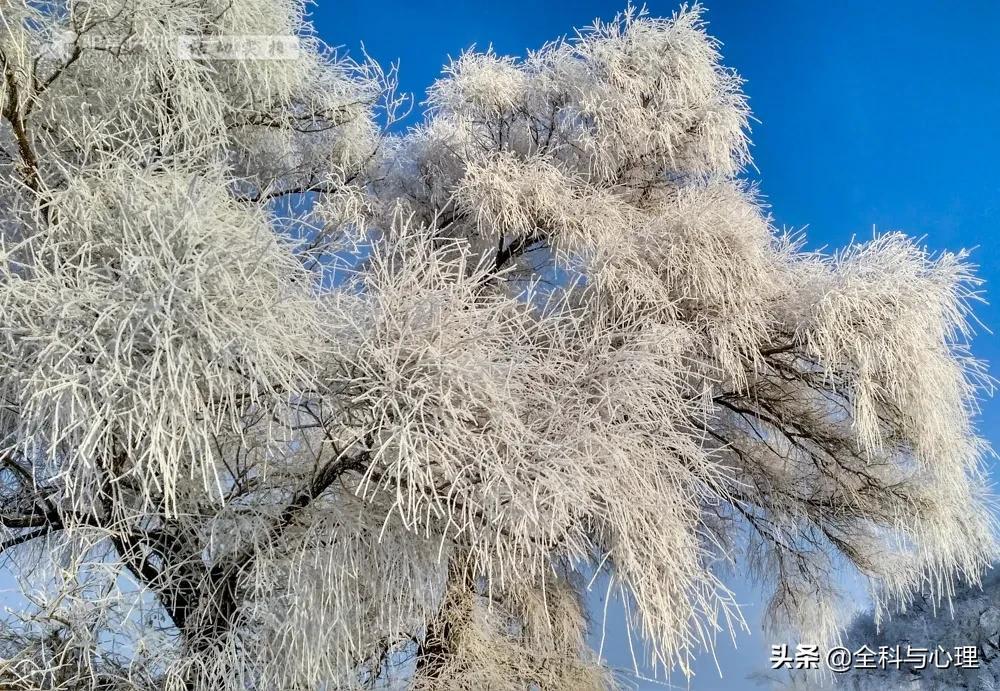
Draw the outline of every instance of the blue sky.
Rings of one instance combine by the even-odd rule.
[[[924,0],[839,1],[801,0],[706,0],[709,31],[723,42],[724,61],[742,74],[756,119],[752,134],[757,178],[778,225],[806,229],[809,248],[838,247],[855,237],[870,238],[873,231],[900,230],[923,237],[933,249],[978,248],[973,256],[993,303],[1000,304],[1000,249],[994,241],[1000,222],[1000,70],[997,35],[1000,24],[1000,3],[984,0],[958,3]],[[590,23],[596,17],[609,18],[625,4],[598,0],[516,0],[483,3],[341,0],[316,6],[312,16],[322,38],[357,55],[362,41],[371,55],[385,64],[399,59],[402,90],[416,94],[418,102],[449,57],[474,44],[515,56]],[[720,681],[711,660],[703,660],[690,688],[701,691],[756,689],[745,674],[767,663],[767,643],[760,634],[755,591],[746,583],[736,582],[738,597],[752,605],[746,611],[755,635],[739,638],[739,652],[723,644],[718,658],[726,678]],[[985,401],[979,429],[999,448],[1000,401]],[[608,646],[613,663],[630,664],[619,621],[608,630]],[[974,353],[992,363],[1000,363],[998,339],[983,332],[974,343]],[[988,326],[1000,329],[1000,313],[994,304],[978,307],[977,316]],[[648,2],[650,13],[667,17],[678,7],[673,2]]]

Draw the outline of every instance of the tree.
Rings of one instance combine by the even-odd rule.
[[[393,73],[329,54],[309,28],[298,0],[81,0],[73,3],[12,1],[0,5],[2,258],[0,263],[3,549],[26,602],[4,626],[1,676],[10,689],[355,688],[406,682],[411,688],[603,688],[614,681],[585,646],[587,578],[604,572],[625,600],[652,663],[688,672],[692,654],[741,621],[723,578],[735,558],[745,558],[774,591],[770,610],[774,623],[825,638],[837,631],[837,570],[848,566],[868,578],[880,609],[925,588],[936,598],[950,595],[956,576],[975,581],[996,550],[972,413],[987,376],[968,350],[970,308],[978,283],[963,253],[934,255],[898,233],[827,255],[805,252],[799,239],[777,231],[741,170],[749,162],[746,100],[693,7],[662,21],[631,10],[518,60],[469,51],[431,88],[427,116],[403,135],[392,134]],[[264,54],[264,35],[299,37],[296,56]]]
[[[802,689],[850,689],[854,691],[874,691],[887,688],[914,691],[945,689],[952,691],[994,691],[1000,687],[1000,574],[994,569],[977,584],[967,584],[956,590],[949,602],[942,604],[926,593],[915,596],[902,611],[878,623],[869,611],[859,612],[847,628],[842,644],[852,655],[851,661],[840,664],[847,669],[832,675],[829,670],[812,671],[788,670],[757,676],[771,688]],[[859,668],[858,659],[868,666]]]
[[[909,650],[917,661],[898,670],[893,667],[867,674],[857,673],[839,678],[842,688],[868,689],[897,688],[918,691],[927,688],[961,689],[971,691],[993,691],[1000,686],[1000,578],[994,569],[977,585],[967,585],[959,589],[945,607],[926,595],[917,596],[902,613],[877,626],[868,612],[858,615],[847,630],[846,640],[849,647],[866,644],[870,647],[886,646],[894,651],[897,645],[904,651]],[[927,666],[922,665],[924,649],[937,656]]]

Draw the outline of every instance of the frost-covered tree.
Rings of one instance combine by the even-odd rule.
[[[0,5],[0,339],[2,549],[22,594],[0,635],[0,684],[17,689],[342,689],[404,684],[414,689],[588,689],[615,683],[586,645],[586,589],[601,574],[624,601],[649,661],[688,673],[692,656],[742,620],[724,582],[729,565],[743,558],[772,589],[771,622],[825,638],[837,631],[837,573],[852,568],[867,578],[880,610],[922,591],[945,598],[959,577],[975,581],[995,551],[973,415],[984,369],[967,353],[969,309],[977,284],[963,253],[934,255],[897,233],[829,255],[805,252],[797,240],[776,230],[741,170],[749,162],[746,100],[693,7],[661,21],[632,10],[516,61],[484,52],[463,54],[431,89],[425,120],[401,136],[385,134],[395,106],[390,73],[332,56],[310,30],[298,0],[1,0]],[[295,55],[264,55],[263,37],[298,36]]]
[[[949,603],[943,607],[928,596],[919,596],[903,611],[876,628],[869,613],[860,614],[847,630],[845,641],[846,647],[855,648],[865,645],[877,649],[881,647],[935,651],[938,657],[924,667],[919,656],[916,664],[903,665],[900,670],[889,664],[886,669],[858,671],[835,678],[837,688],[871,691],[888,688],[909,691],[932,691],[936,689],[947,689],[957,691],[997,691],[1000,687],[1000,572],[994,569],[978,584],[965,586],[957,590]],[[962,650],[974,648],[974,655]]]
[[[754,675],[761,687],[776,690],[879,691],[997,691],[1000,687],[1000,571],[994,569],[975,584],[966,584],[956,589],[949,601],[943,604],[928,594],[917,595],[900,611],[876,624],[869,611],[860,612],[846,630],[841,643],[852,656],[846,663],[842,656],[837,662],[840,668],[836,674],[826,668],[805,671],[788,668]]]

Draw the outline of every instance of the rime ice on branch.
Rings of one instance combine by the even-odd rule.
[[[689,673],[692,656],[742,621],[723,579],[739,556],[773,589],[769,620],[816,640],[837,635],[837,574],[850,567],[868,579],[880,612],[925,590],[933,600],[949,596],[956,578],[976,581],[996,550],[982,467],[985,446],[973,429],[976,396],[990,381],[967,351],[969,311],[978,283],[963,254],[932,255],[899,233],[822,256],[777,230],[740,172],[749,161],[746,100],[694,7],[661,21],[632,10],[520,59],[464,53],[431,89],[426,119],[401,136],[379,130],[399,105],[390,71],[337,58],[321,46],[294,0],[96,0],[65,4],[16,1],[0,7],[0,234],[1,521],[10,567],[20,573],[24,601],[0,635],[0,681],[13,688],[212,689],[370,688],[403,683],[413,688],[602,689],[615,682],[585,644],[587,580],[601,570],[625,600],[650,661]],[[229,59],[178,52],[179,38],[298,35],[294,60]]]

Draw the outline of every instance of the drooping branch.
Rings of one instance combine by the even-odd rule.
[[[541,231],[537,231],[514,238],[504,247],[502,236],[495,256],[494,263],[494,271],[498,272],[505,268],[509,263],[535,247],[538,243],[543,242],[545,238]]]
[[[30,190],[37,194],[41,192],[42,184],[39,169],[39,162],[27,131],[21,101],[25,96],[19,87],[13,64],[5,54],[0,49],[0,63],[2,67],[7,94],[4,100],[6,106],[0,114],[10,125],[21,160],[21,166],[25,183]]]

